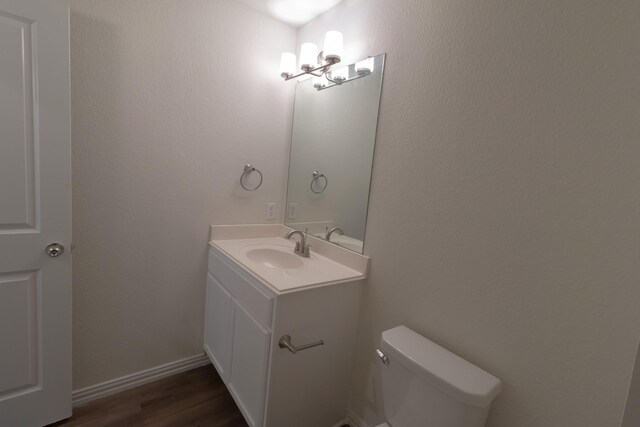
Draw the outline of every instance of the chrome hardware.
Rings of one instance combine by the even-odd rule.
[[[376,349],[376,352],[383,364],[388,365],[390,364],[390,360],[380,349]]]
[[[356,80],[371,75],[371,70],[365,69],[358,71],[356,69],[356,76],[344,79],[333,79],[333,70],[325,74],[326,80],[332,84],[326,85],[318,87],[316,86],[317,91],[320,91],[328,89],[332,87]]]
[[[296,347],[292,342],[290,335],[285,335],[280,338],[279,343],[279,347],[284,349],[285,348],[289,350],[292,354],[296,354],[299,351],[305,350],[314,347],[324,345],[323,339],[312,343],[311,343]]]
[[[243,172],[240,178],[240,184],[243,189],[247,191],[254,191],[258,189],[261,185],[263,180],[263,176],[260,170],[257,169],[250,164],[246,164],[244,167]],[[244,178],[252,173],[253,172],[257,172],[259,175],[260,179],[258,184],[253,188],[248,188],[244,183]]]
[[[57,257],[61,255],[64,251],[65,250],[64,246],[58,243],[53,243],[49,245],[48,245],[45,250],[47,254],[51,257]]]
[[[343,235],[344,233],[342,229],[338,227],[334,227],[332,228],[326,232],[325,239],[325,240],[330,241],[331,236],[334,232],[338,234],[339,235]]]
[[[310,258],[310,249],[309,251],[310,246],[306,244],[306,237],[304,233],[298,230],[292,230],[285,235],[285,239],[293,240],[292,238],[295,234],[300,237],[300,240],[294,240],[296,244],[294,249],[294,253],[305,258]]]
[[[328,180],[326,176],[317,171],[313,171],[312,177],[313,175],[313,177],[310,184],[310,188],[313,193],[318,194],[323,193],[327,187],[328,183]],[[314,183],[318,183],[320,179],[324,179],[324,185],[321,190],[317,191],[314,188]]]
[[[326,58],[324,55],[324,51],[320,51],[317,56],[317,63],[315,67],[308,66],[303,68],[301,68],[303,72],[293,75],[286,73],[281,73],[281,77],[286,81],[299,77],[305,74],[309,74],[313,76],[319,77],[326,73],[329,67],[340,62],[340,57],[332,57]]]

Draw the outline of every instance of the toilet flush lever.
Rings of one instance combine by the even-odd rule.
[[[380,349],[376,349],[376,352],[383,364],[388,365],[390,364],[390,360]]]

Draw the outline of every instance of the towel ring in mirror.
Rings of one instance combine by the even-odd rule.
[[[243,189],[247,191],[254,191],[258,189],[261,185],[263,180],[263,176],[260,170],[257,169],[250,164],[245,164],[243,172],[240,178],[240,184]],[[244,181],[245,177],[249,176],[252,172],[256,172],[259,174],[259,178],[260,178],[258,183],[255,187],[251,188],[247,187],[244,183]]]
[[[327,187],[328,183],[328,181],[327,177],[323,174],[319,173],[318,171],[314,171],[313,173],[313,177],[310,184],[310,188],[313,193],[318,194],[323,193]],[[322,179],[324,180],[324,184],[320,190],[319,191],[314,188],[314,183],[318,183]]]

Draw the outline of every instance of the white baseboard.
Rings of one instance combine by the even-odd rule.
[[[165,364],[152,368],[87,387],[72,392],[72,403],[74,407],[81,405],[93,400],[110,395],[147,383],[182,372],[209,364],[211,362],[205,354],[201,354]]]

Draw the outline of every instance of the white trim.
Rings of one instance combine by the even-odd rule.
[[[74,407],[81,405],[93,400],[103,397],[163,378],[182,372],[206,365],[211,362],[205,354],[200,354],[161,365],[135,373],[127,375],[81,389],[72,391],[72,403]]]

